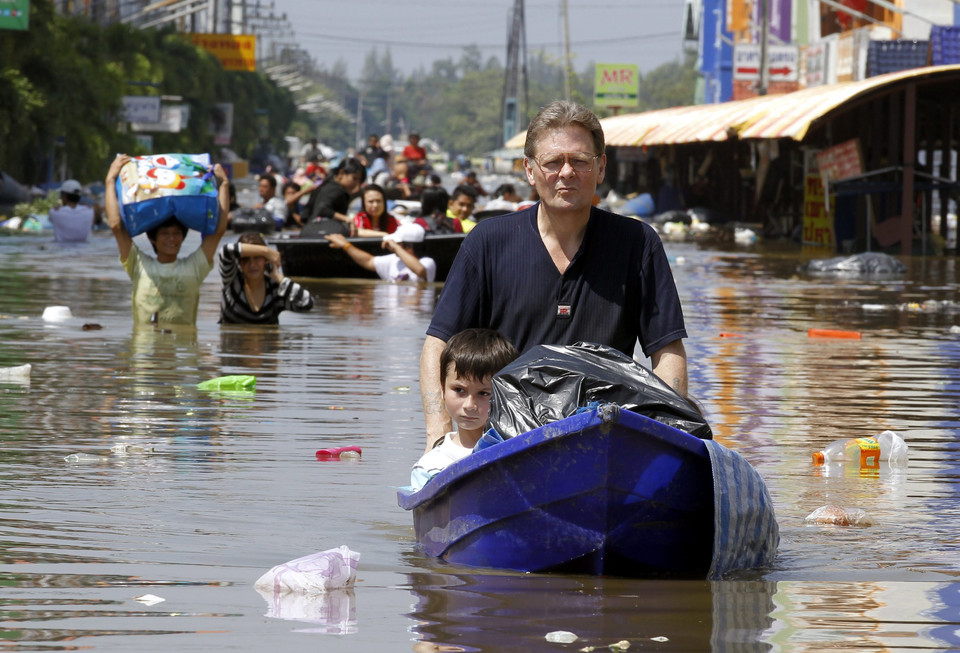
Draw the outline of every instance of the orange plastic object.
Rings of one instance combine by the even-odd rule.
[[[856,331],[825,329],[812,328],[808,330],[807,335],[811,338],[822,338],[845,339],[861,339],[862,337],[861,333]]]
[[[724,338],[740,338],[744,337],[742,335],[730,332],[721,332],[720,334],[719,332],[719,337]]]
[[[340,460],[343,454],[348,453],[344,458],[359,458],[361,455],[361,448],[357,446],[346,446],[337,448],[321,449],[316,451],[316,458],[321,461],[334,460]]]

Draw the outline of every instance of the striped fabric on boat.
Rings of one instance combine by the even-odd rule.
[[[714,441],[705,440],[711,461],[714,484],[714,538],[713,557],[707,579],[714,580],[733,570],[754,568],[769,565],[775,558],[780,536],[772,501],[762,477],[743,456]]]

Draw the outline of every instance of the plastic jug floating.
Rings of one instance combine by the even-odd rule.
[[[813,464],[820,465],[836,461],[857,463],[862,467],[879,467],[880,461],[888,461],[892,465],[906,465],[908,448],[901,436],[894,432],[888,430],[875,437],[840,439],[833,442],[823,450],[813,453]]]

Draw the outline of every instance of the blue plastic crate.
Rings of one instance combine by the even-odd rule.
[[[931,47],[931,61],[932,65],[943,65],[960,63],[960,27],[956,26],[940,26],[936,25],[931,27],[931,35],[930,39]]]
[[[868,52],[868,77],[926,66],[929,48],[929,41],[923,40],[899,40],[882,40],[870,42]]]

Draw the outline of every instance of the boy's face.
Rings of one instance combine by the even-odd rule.
[[[490,412],[490,399],[492,392],[491,376],[488,376],[481,380],[463,378],[457,375],[452,363],[448,368],[443,390],[444,401],[448,413],[461,431],[479,431],[484,428]]]
[[[455,199],[451,199],[448,204],[448,208],[461,220],[467,220],[473,212],[475,203],[474,199],[468,195],[464,194],[460,194]]]

